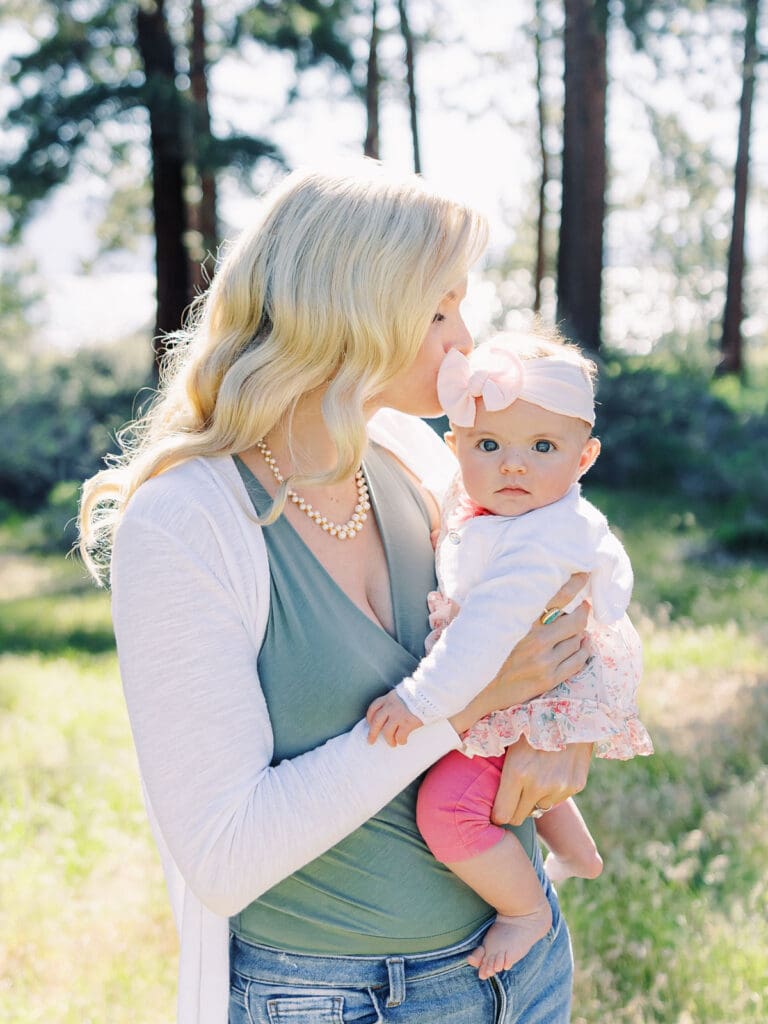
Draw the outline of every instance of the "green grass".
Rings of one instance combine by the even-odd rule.
[[[32,558],[0,553],[0,649],[4,652],[0,660],[0,1020],[13,1024],[84,1024],[157,1024],[174,1020],[176,941],[158,864],[141,803],[137,772],[111,637],[108,595],[85,587],[79,567],[62,559]]]
[[[655,741],[655,756],[622,764],[596,761],[579,802],[605,857],[605,873],[595,882],[569,881],[562,886],[561,898],[572,932],[577,962],[574,1024],[744,1024],[768,1020],[768,693],[768,635],[764,616],[768,577],[767,565],[712,555],[706,531],[715,514],[675,508],[675,499],[589,493],[619,526],[636,568],[635,614],[645,645],[645,676],[641,692],[641,711]]]
[[[642,714],[655,740],[656,755],[621,764],[597,760],[579,802],[604,854],[605,870],[599,880],[564,882],[560,894],[573,936],[577,968],[573,1024],[763,1024],[768,1018],[768,631],[764,620],[768,565],[716,555],[708,542],[716,511],[682,506],[674,496],[612,494],[587,489],[618,527],[633,558],[637,577],[633,614],[644,640],[646,671],[641,693]],[[20,551],[18,533],[0,528],[0,886],[0,1020],[15,1024],[167,1024],[174,1019],[176,944],[159,867],[140,801],[137,771],[112,647],[108,596],[89,587],[76,563]]]

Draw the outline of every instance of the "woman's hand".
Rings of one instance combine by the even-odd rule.
[[[584,634],[589,608],[584,602],[579,608],[547,625],[536,622],[525,637],[513,649],[494,680],[462,711],[449,720],[460,735],[478,720],[493,711],[510,707],[536,697],[579,672],[585,665],[590,653]],[[588,577],[584,572],[573,575],[546,605],[549,609],[565,607],[586,585]]]
[[[578,743],[569,745],[562,751],[551,752],[538,750],[530,746],[524,736],[508,748],[501,779],[492,813],[493,823],[520,825],[536,807],[545,810],[581,791],[586,783],[591,760],[593,745],[589,743]]]

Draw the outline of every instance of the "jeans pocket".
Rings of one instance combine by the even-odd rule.
[[[327,996],[277,997],[266,1000],[267,1011],[270,1024],[320,1024],[343,1024],[344,997],[339,995],[329,995]]]
[[[380,1024],[382,1019],[374,992],[367,988],[322,988],[309,984],[305,986],[248,980],[244,1001],[246,1014],[244,1019],[250,1024]]]

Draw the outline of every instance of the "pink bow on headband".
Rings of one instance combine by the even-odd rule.
[[[487,344],[474,350],[469,359],[456,349],[452,349],[445,357],[439,369],[437,387],[440,404],[451,422],[462,427],[471,427],[475,424],[477,398],[482,398],[487,411],[497,411],[508,407],[520,396],[524,381],[524,371],[523,364],[519,357],[508,349]]]

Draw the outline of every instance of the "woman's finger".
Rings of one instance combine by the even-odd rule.
[[[526,818],[530,816],[536,805],[538,797],[531,789],[526,788],[522,790],[518,804],[512,816],[509,820],[510,824],[517,826],[522,824]]]
[[[565,608],[581,591],[588,584],[589,576],[587,573],[575,573],[570,578],[546,604],[546,608]]]
[[[508,747],[496,801],[492,813],[492,820],[498,824],[508,823],[519,826],[537,805],[548,808],[579,792],[586,783],[592,754],[592,745],[583,743],[571,744],[561,751],[551,752],[532,749],[526,739],[522,738]]]
[[[576,675],[584,669],[592,655],[591,648],[588,641],[583,642],[585,643],[580,644],[574,652],[567,655],[560,662],[557,666],[554,672],[555,683],[558,684],[567,680]]]
[[[491,814],[491,819],[495,824],[502,825],[510,823],[517,811],[522,791],[522,784],[521,777],[511,769],[507,770],[507,760],[502,770],[502,774]]]
[[[539,628],[545,631],[544,636],[548,638],[550,643],[555,644],[572,637],[581,635],[586,627],[589,613],[589,606],[585,601],[570,613],[559,616],[555,621],[546,625],[540,625]]]

